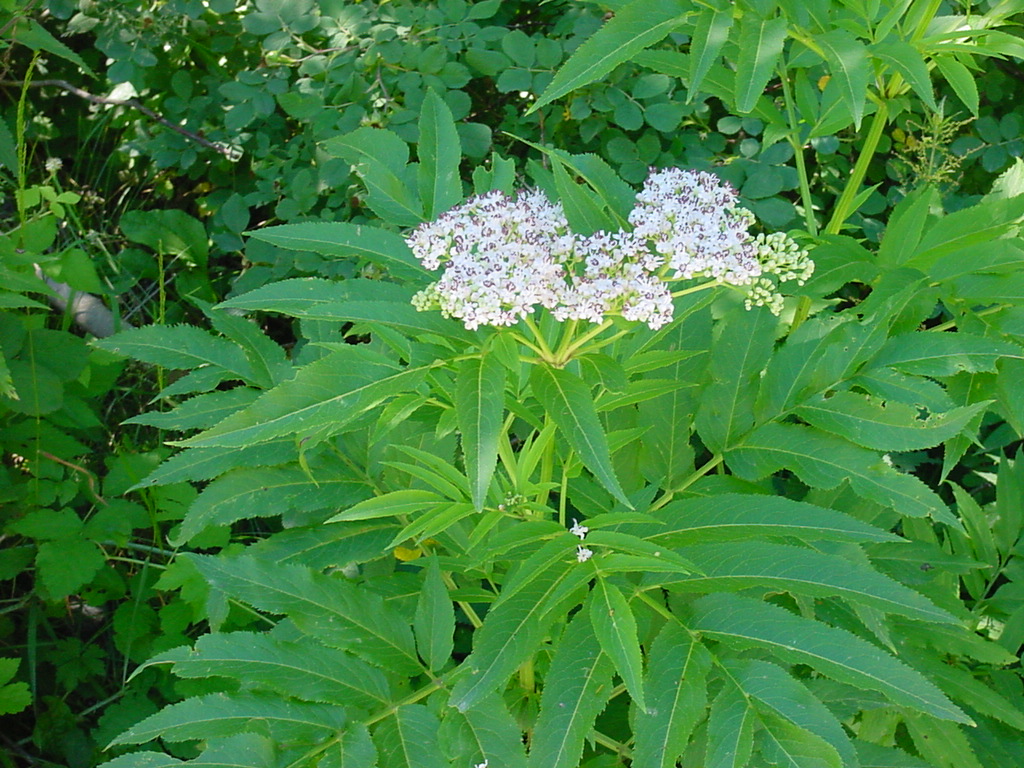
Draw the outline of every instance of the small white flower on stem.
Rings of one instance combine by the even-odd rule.
[[[590,559],[593,555],[593,551],[590,549],[578,544],[577,549],[577,561],[581,563],[586,561]]]
[[[579,524],[579,523],[574,517],[573,521],[573,525],[570,529],[570,533],[583,540],[589,531],[588,527]]]
[[[488,768],[489,760],[485,759],[482,763],[476,764],[475,763],[474,768]]]

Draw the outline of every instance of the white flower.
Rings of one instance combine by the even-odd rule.
[[[582,563],[588,560],[593,556],[593,552],[591,549],[578,545],[576,554],[578,562]]]
[[[54,173],[58,171],[62,168],[63,164],[62,160],[60,158],[53,157],[45,159],[44,166],[45,170],[49,173]]]
[[[573,525],[570,529],[570,533],[580,538],[581,542],[586,536],[590,529],[580,524],[574,517],[573,521]]]
[[[482,763],[476,764],[475,763],[474,768],[488,768],[489,760],[490,759],[485,759]]]

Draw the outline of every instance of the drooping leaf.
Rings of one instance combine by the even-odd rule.
[[[418,674],[422,668],[416,656],[411,628],[380,596],[341,577],[317,573],[306,567],[294,564],[280,564],[250,557],[227,558],[190,555],[189,559],[212,586],[261,610],[288,615],[298,628],[330,646],[350,650],[372,664],[404,674]]]
[[[603,578],[598,578],[588,600],[590,620],[602,648],[614,664],[619,675],[625,683],[636,705],[643,711],[647,708],[644,692],[642,672],[642,657],[637,632],[636,620],[626,598],[618,588]]]
[[[912,333],[891,337],[871,361],[870,367],[889,366],[905,373],[927,376],[950,376],[962,371],[980,372],[985,371],[996,371],[996,363],[1001,357],[1024,358],[1024,351],[1018,345],[1005,341],[958,332],[954,333]]]
[[[612,465],[606,435],[597,415],[589,389],[583,380],[567,371],[543,365],[535,365],[531,374],[531,383],[534,393],[566,439],[587,467],[610,493],[628,506],[632,506],[621,487]]]
[[[742,647],[756,646],[768,649],[785,661],[807,664],[836,680],[883,693],[893,702],[944,720],[967,723],[972,721],[945,697],[939,689],[922,675],[883,651],[847,631],[795,615],[784,609],[752,598],[719,594],[700,598],[695,604],[695,614],[689,628],[707,634],[724,642]]]
[[[553,173],[556,189],[568,222],[573,231],[585,237],[599,231],[614,229],[615,222],[603,209],[602,200],[587,186],[578,184],[571,178],[564,165],[556,159],[553,168]]]
[[[686,547],[678,550],[684,557],[691,559],[701,572],[686,576],[677,576],[664,580],[668,588],[688,591],[711,592],[770,586],[798,594],[824,598],[836,596],[885,611],[926,621],[958,625],[959,621],[953,616],[933,605],[923,596],[867,566],[809,549],[762,541],[744,541]]]
[[[937,520],[954,525],[960,525],[942,500],[915,476],[901,473],[884,462],[877,453],[815,429],[793,424],[769,423],[755,430],[740,447],[729,452],[727,460],[737,474],[749,480],[761,479],[783,468],[793,470],[802,481],[815,488],[830,489],[847,480],[857,494],[911,517],[931,516]]]
[[[585,738],[593,727],[596,717],[605,707],[610,694],[613,668],[611,661],[603,652],[586,612],[580,612],[569,624],[562,636],[545,680],[540,709],[531,744],[528,768],[574,768],[579,764]]]
[[[917,408],[899,403],[889,403],[872,397],[849,392],[837,392],[828,397],[815,397],[795,409],[796,414],[814,426],[833,433],[865,447],[888,451],[908,451],[930,448],[960,433],[975,417],[989,406],[992,401],[987,401],[921,417]]]
[[[367,490],[363,483],[344,476],[325,476],[318,479],[294,465],[282,467],[241,468],[228,471],[206,486],[190,507],[175,541],[185,543],[209,526],[227,526],[238,520],[280,515],[293,511],[309,511],[324,510],[354,504],[366,496]]]
[[[473,503],[477,510],[482,510],[495,468],[504,407],[504,394],[506,370],[496,355],[490,354],[478,359],[470,359],[463,362],[456,373],[456,387],[454,395],[454,403],[460,430],[462,434],[462,446]]]
[[[293,439],[280,439],[260,444],[235,448],[191,448],[174,454],[129,490],[177,483],[182,481],[211,479],[239,466],[254,467],[285,464],[298,458],[297,447]]]
[[[150,364],[175,369],[189,369],[204,366],[212,366],[229,371],[245,381],[253,382],[254,372],[242,349],[233,343],[194,326],[184,325],[165,326],[151,325],[143,327],[127,329],[105,339],[97,339],[93,343],[100,348],[137,359]]]
[[[649,542],[671,547],[728,540],[761,539],[765,536],[790,536],[806,541],[903,542],[899,537],[840,512],[778,496],[724,493],[714,495],[671,502],[655,514],[667,524],[651,531],[646,537]]]
[[[451,657],[455,627],[455,619],[453,603],[442,580],[437,558],[432,557],[427,560],[423,584],[417,604],[414,624],[413,626],[419,653],[432,671],[439,672]]]
[[[967,67],[951,55],[934,56],[934,61],[942,75],[957,96],[973,115],[977,116],[979,112],[979,95],[974,76]]]
[[[424,99],[419,118],[419,139],[417,151],[419,157],[418,182],[425,218],[429,220],[434,219],[460,202],[462,198],[462,186],[459,174],[459,167],[462,153],[461,144],[450,109],[434,90],[430,89]]]
[[[416,368],[402,366],[356,345],[345,345],[327,356],[301,368],[293,378],[264,393],[253,405],[229,417],[214,427],[178,444],[188,447],[241,447],[290,435],[298,435],[304,438],[327,437],[340,431],[362,413],[390,397],[413,388],[426,374],[433,364]]]
[[[215,693],[188,699],[168,706],[146,718],[117,737],[111,744],[142,744],[156,738],[172,742],[233,736],[241,732],[250,732],[269,736],[279,743],[285,741],[312,744],[343,729],[347,714],[343,707],[302,702],[264,694],[242,693],[233,694]]]
[[[919,98],[933,111],[938,111],[930,76],[927,65],[922,54],[911,44],[897,40],[888,40],[867,46],[872,56],[882,61],[892,69],[900,74]]]
[[[172,662],[175,675],[186,678],[225,677],[239,681],[243,690],[257,690],[313,702],[343,706],[351,705],[372,711],[390,703],[390,690],[384,674],[348,653],[307,641],[301,643],[285,641],[266,633],[234,632],[201,635],[193,649],[181,648],[159,655],[147,662],[146,666]]]
[[[303,221],[299,223],[265,227],[248,232],[251,238],[294,251],[309,251],[326,256],[365,259],[398,275],[422,281],[430,274],[417,260],[400,234],[366,224],[353,224],[343,221]],[[276,290],[284,284],[299,285],[306,283],[311,285],[328,284],[336,292],[345,289],[341,284],[314,278],[296,278],[292,280],[266,285],[263,289]],[[252,291],[242,296],[227,300],[225,305],[254,295]]]
[[[535,110],[576,89],[601,79],[620,64],[629,60],[633,55],[658,42],[679,26],[685,19],[687,4],[678,0],[635,0],[620,8],[601,29],[580,46],[559,71],[531,109]]]
[[[669,622],[658,635],[650,649],[645,688],[648,706],[646,711],[636,713],[634,725],[635,739],[634,762],[653,768],[673,768],[686,747],[690,736],[703,714],[707,703],[707,690],[705,682],[712,663],[711,655],[703,645],[696,641],[677,624]]]

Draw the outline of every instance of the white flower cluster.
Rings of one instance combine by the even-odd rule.
[[[445,316],[458,318],[471,330],[483,325],[512,325],[533,312],[537,305],[550,309],[557,320],[577,319],[599,323],[612,313],[659,328],[673,318],[672,295],[664,279],[704,277],[746,288],[749,305],[766,305],[778,314],[782,300],[772,280],[806,280],[814,268],[806,253],[784,233],[753,237],[748,230],[755,218],[738,205],[736,193],[711,173],[669,169],[650,174],[628,219],[634,231],[600,232],[585,238],[572,233],[560,204],[551,204],[539,190],[521,191],[515,199],[496,191],[481,195],[416,228],[407,238],[412,251],[428,270],[445,266],[442,278],[413,297],[417,309],[439,308]]]

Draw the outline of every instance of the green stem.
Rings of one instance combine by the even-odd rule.
[[[539,328],[531,316],[527,315],[523,318],[524,324],[528,327],[533,334],[537,342],[538,347],[529,346],[534,349],[539,351],[540,356],[545,359],[553,359],[554,355],[552,352]]]
[[[804,153],[804,143],[801,138],[791,87],[786,73],[782,71],[780,75],[790,128],[788,139],[794,151],[794,157],[798,174],[800,195],[804,210],[804,217],[807,230],[812,236],[817,234],[817,224],[814,214],[809,180]]]
[[[675,494],[682,492],[692,485],[696,481],[721,464],[724,460],[723,454],[715,454],[711,459],[685,479],[678,487],[668,490],[658,499],[653,503],[649,509],[652,512],[661,508],[671,501]]]
[[[557,358],[563,365],[571,359],[575,351],[608,328],[613,324],[611,320],[605,320],[596,327],[588,331],[578,338],[574,340],[567,334],[566,343],[556,352]]]
[[[956,319],[953,319],[928,329],[929,332],[944,332],[957,327],[958,323]],[[980,317],[993,314],[1006,308],[1007,305],[996,305],[973,313],[975,317]]]
[[[866,176],[868,168],[875,154],[889,116],[889,110],[887,102],[880,98],[868,133],[849,179],[835,206],[832,217],[824,230],[826,234],[838,234],[848,217],[854,213],[853,203]]]

